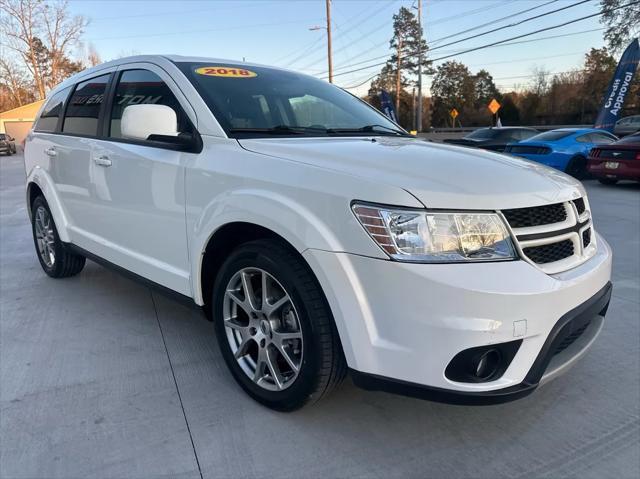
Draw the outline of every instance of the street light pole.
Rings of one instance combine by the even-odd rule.
[[[422,34],[422,0],[418,0],[418,22],[420,33],[419,43],[418,68],[418,97],[417,120],[416,119],[417,127],[417,131],[420,132],[422,131],[422,115],[423,111],[422,90],[422,65],[423,61],[422,42],[423,37]]]
[[[331,0],[326,0],[326,19],[327,27],[326,25],[327,37],[327,42],[328,64],[328,68],[329,82],[333,84],[333,73],[332,56],[331,17]]]

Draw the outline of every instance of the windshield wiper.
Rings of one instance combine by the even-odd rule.
[[[291,126],[287,125],[277,125],[277,126],[266,128],[255,128],[251,127],[243,128],[233,128],[229,130],[232,133],[260,133],[277,135],[300,134],[311,132],[321,133],[326,134],[328,129],[317,127]]]
[[[401,136],[413,137],[411,135],[403,131],[398,129],[377,124],[373,124],[371,125],[366,125],[362,127],[358,128],[336,128],[326,129],[327,133],[332,134],[338,134],[361,133],[373,133],[371,132],[390,134]],[[382,131],[376,131],[376,129],[382,129]]]

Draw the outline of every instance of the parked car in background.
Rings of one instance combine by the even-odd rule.
[[[3,153],[7,155],[16,154],[16,147],[14,138],[5,133],[0,133],[0,153]]]
[[[591,149],[598,145],[608,144],[616,141],[617,137],[605,131],[597,129],[587,129],[563,128],[541,133],[521,142],[508,145],[504,152],[522,157],[563,171],[577,178],[583,178],[586,174],[587,158]]]
[[[473,147],[502,152],[509,143],[520,141],[532,137],[540,132],[532,128],[520,127],[492,127],[490,128],[481,128],[460,139],[445,139],[444,142],[457,145]]]
[[[614,184],[621,180],[627,180],[640,181],[640,131],[608,145],[603,145],[592,149],[588,158],[588,172],[594,177],[604,184]]]
[[[634,115],[625,117],[616,122],[614,129],[614,134],[620,137],[635,133],[640,131],[640,115]]]

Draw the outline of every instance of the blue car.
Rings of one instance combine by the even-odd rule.
[[[597,145],[608,144],[618,140],[614,135],[603,130],[593,129],[564,128],[544,132],[517,143],[511,143],[506,147],[505,152],[513,155],[522,157],[563,171],[577,178],[583,178],[586,174],[587,157],[591,149]]]

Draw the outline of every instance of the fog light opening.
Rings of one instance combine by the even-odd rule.
[[[475,377],[481,380],[487,380],[497,373],[501,360],[501,353],[496,349],[490,349],[485,352],[474,359],[472,366],[473,366],[473,373]]]

